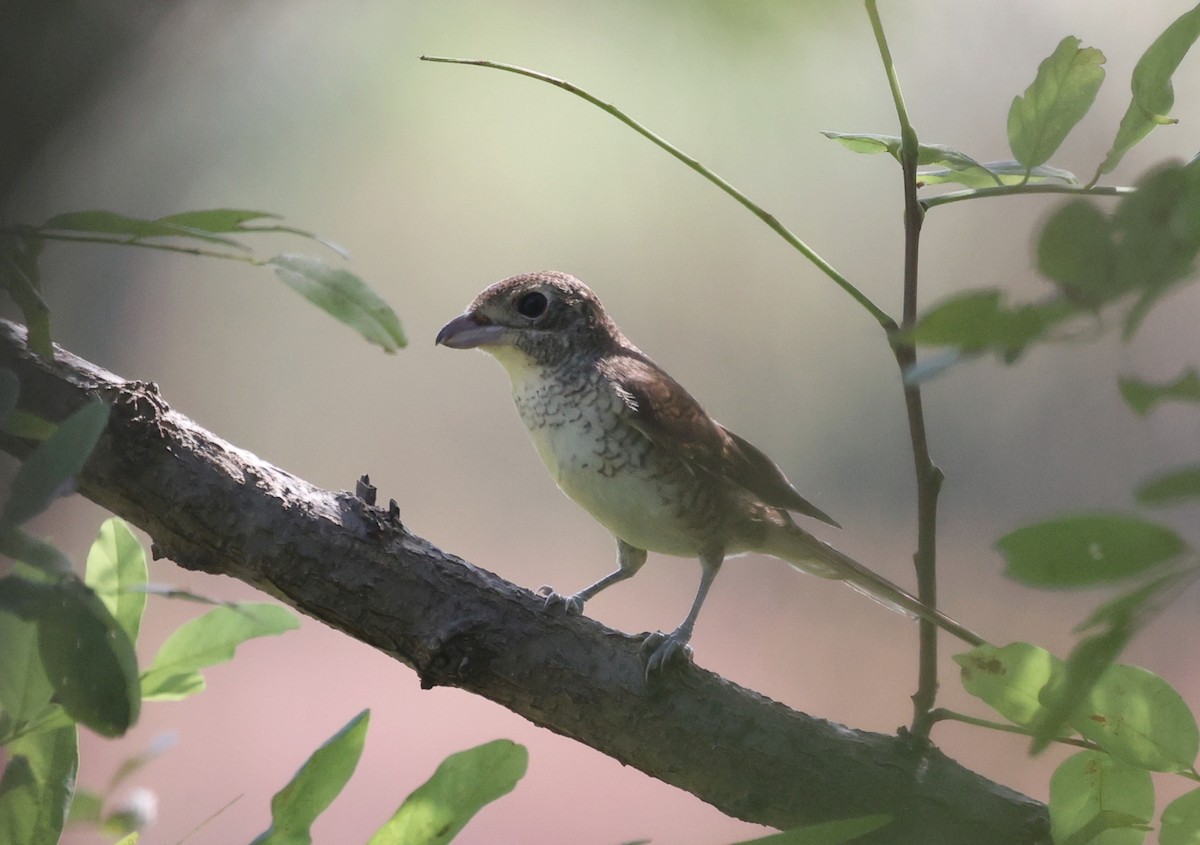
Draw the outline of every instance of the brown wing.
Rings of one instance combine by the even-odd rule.
[[[734,482],[752,493],[768,505],[800,513],[839,527],[836,521],[802,497],[788,481],[777,465],[758,449],[711,418],[691,395],[662,369],[641,354],[624,351],[607,359],[600,365],[625,400],[631,424],[659,446],[673,452],[697,470]]]

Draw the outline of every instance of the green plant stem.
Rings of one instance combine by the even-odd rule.
[[[1119,196],[1133,194],[1136,188],[1121,186],[1101,186],[1082,188],[1069,185],[1043,184],[1034,184],[1030,185],[1020,184],[957,191],[923,199],[919,203],[926,210],[939,206],[962,201],[1016,195],[1045,194],[1071,194],[1089,196]]]
[[[931,724],[940,721],[953,721],[997,731],[1032,737],[1033,733],[1028,729],[1015,725],[988,720],[970,716],[944,708],[938,708],[928,713]],[[1101,750],[1099,746],[1087,740],[1071,737],[1063,737],[1055,739],[1058,743],[1091,750]]]
[[[493,61],[431,56],[420,56],[422,61],[476,66],[506,71],[548,83],[576,95],[611,115],[667,152],[719,188],[756,216],[846,292],[886,330],[893,331],[896,327],[895,321],[815,251],[779,222],[777,218],[755,203],[724,179],[696,159],[688,155],[611,104],[600,99],[570,82],[522,67]]]
[[[898,77],[878,12],[876,0],[864,0],[891,91],[900,127],[901,144],[900,155],[903,176],[905,243],[903,274],[903,308],[901,328],[910,329],[917,321],[920,235],[925,211],[917,195],[918,137],[909,117]],[[943,476],[930,457],[920,386],[902,380],[917,487],[917,546],[914,557],[919,600],[929,608],[937,607],[936,552],[937,504]],[[919,661],[917,689],[913,695],[914,717],[910,730],[917,737],[928,738],[932,723],[930,718],[938,688],[937,661],[937,627],[922,618],[919,629]],[[902,375],[916,363],[916,348],[893,331],[890,336],[895,357]]]

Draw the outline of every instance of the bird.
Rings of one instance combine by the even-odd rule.
[[[435,345],[488,352],[508,372],[515,406],[543,463],[559,487],[617,539],[617,568],[580,591],[565,596],[543,586],[544,605],[578,615],[596,594],[637,574],[651,552],[699,559],[701,570],[699,586],[686,617],[670,633],[654,632],[644,640],[647,680],[677,659],[691,659],[690,641],[700,610],[725,559],[745,553],[765,553],[813,575],[843,581],[899,612],[928,619],[971,643],[983,640],[891,582],[817,538],[795,522],[794,514],[840,528],[833,518],[802,496],[766,454],[712,418],[688,391],[622,334],[590,287],[565,272],[545,271],[519,274],[491,284],[437,334]]]

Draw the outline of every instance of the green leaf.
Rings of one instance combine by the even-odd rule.
[[[8,763],[0,780],[0,841],[14,845],[57,845],[70,807],[78,764],[77,729],[71,726],[20,738],[8,746]]]
[[[212,233],[224,233],[250,231],[244,224],[256,220],[281,220],[281,216],[268,212],[237,209],[208,209],[183,212],[158,218],[157,223],[173,227]]]
[[[7,431],[10,418],[17,407],[20,390],[20,383],[18,378],[12,370],[7,368],[0,368],[0,429]]]
[[[1021,96],[1014,98],[1008,115],[1007,130],[1010,145],[1016,159],[1029,169],[1045,163],[1060,146],[1072,128],[1081,120],[1091,107],[1104,78],[1105,55],[1096,48],[1080,48],[1080,39],[1068,35],[1059,44],[1053,53],[1040,64],[1034,81]]]
[[[0,514],[0,526],[18,526],[46,508],[59,494],[64,485],[80,472],[104,429],[109,415],[109,406],[96,399],[78,409],[59,425],[54,434],[38,445],[23,462],[11,485],[9,498]]]
[[[18,409],[12,412],[5,421],[2,427],[3,431],[14,436],[33,440],[44,441],[57,429],[56,425],[30,412]]]
[[[1080,632],[1099,626],[1116,627],[1127,627],[1135,632],[1156,616],[1172,601],[1185,591],[1200,574],[1200,568],[1193,564],[1170,569],[1164,574],[1149,580],[1129,592],[1122,594],[1097,608],[1086,620],[1076,626],[1075,631]]]
[[[37,645],[38,629],[36,617],[41,603],[49,589],[17,574],[1,580],[7,589],[15,586],[24,587],[25,596],[21,601],[35,605],[27,609],[28,616],[18,614],[9,605],[11,590],[5,589],[6,598],[0,601],[0,671],[0,709],[9,715],[18,726],[32,719],[50,702],[53,688],[43,668]],[[13,571],[34,574],[22,564],[18,564]]]
[[[153,662],[141,678],[142,697],[146,700],[176,700],[198,692],[204,688],[204,682],[197,670],[231,660],[237,646],[252,638],[279,634],[299,627],[298,619],[289,611],[278,605],[259,603],[243,603],[220,606],[183,625],[172,634],[159,650]]]
[[[431,778],[409,795],[390,820],[373,835],[367,845],[442,845],[451,841],[482,807],[510,792],[527,770],[528,752],[524,747],[507,740],[497,740],[449,756],[441,764]]]
[[[1175,102],[1171,78],[1186,54],[1200,35],[1200,5],[1177,18],[1155,41],[1143,55],[1135,67],[1131,78],[1132,99],[1121,121],[1111,148],[1098,169],[1094,180],[1114,169],[1128,150],[1148,135],[1156,125],[1176,122],[1166,116]]]
[[[918,148],[918,166],[938,165],[944,169],[937,174],[946,174],[942,176],[934,174],[932,181],[926,179],[927,173],[919,173],[918,177],[922,183],[931,184],[941,181],[952,181],[975,185],[996,186],[1003,184],[999,176],[967,154],[948,146],[935,144],[920,144]],[[845,133],[822,131],[822,135],[835,141],[853,152],[868,154],[888,153],[899,162],[902,141],[899,136],[868,133]]]
[[[43,358],[53,358],[53,349],[50,333],[49,308],[41,294],[40,272],[38,263],[42,249],[42,242],[38,239],[14,236],[0,238],[0,285],[7,290],[21,310],[28,329],[28,347]]]
[[[310,826],[341,791],[355,769],[361,754],[369,719],[369,711],[364,710],[312,754],[286,786],[274,796],[271,803],[272,825],[252,841],[252,845],[309,845],[311,841]]]
[[[982,171],[973,170],[959,171],[946,168],[918,172],[918,180],[922,186],[946,183],[957,183],[973,189],[993,188],[999,185],[1040,184],[1054,182],[1070,185],[1078,185],[1078,180],[1072,172],[1047,165],[1042,165],[1029,169],[1014,159],[982,163]]]
[[[1161,678],[1141,667],[1115,663],[1106,670],[1093,687],[1085,703],[1070,722],[1074,728],[1116,758],[1129,764],[1154,771],[1179,772],[1190,770],[1200,749],[1200,732],[1188,706],[1177,692]]]
[[[1109,219],[1090,202],[1083,199],[1075,199],[1060,207],[1050,218],[1042,229],[1037,245],[1038,271],[1055,281],[1071,300],[1086,305],[1100,305],[1120,295],[1128,289],[1116,271],[1116,247]]]
[[[736,845],[836,845],[857,840],[864,835],[891,823],[893,817],[889,815],[872,815],[815,824],[736,843]]]
[[[1159,839],[1159,845],[1200,845],[1200,788],[1179,796],[1162,811]]]
[[[189,228],[179,224],[170,222],[171,218],[163,218],[156,220],[131,217],[103,210],[61,213],[48,220],[38,228],[43,231],[67,231],[116,236],[131,241],[158,238],[189,238],[224,245],[243,251],[249,251],[245,246],[235,240],[215,234],[202,228]],[[186,214],[176,216],[186,218]]]
[[[1115,272],[1120,288],[1140,291],[1141,297],[1127,317],[1123,337],[1130,339],[1152,304],[1190,276],[1197,255],[1200,251],[1200,167],[1171,164],[1157,169],[1139,181],[1137,191],[1121,199],[1113,214],[1113,228],[1120,247],[1115,256],[1117,260]]]
[[[125,631],[131,642],[136,643],[146,602],[145,588],[148,578],[145,552],[140,543],[123,520],[111,518],[103,523],[98,536],[90,548],[87,560],[85,583],[94,590]]]
[[[1085,751],[1067,758],[1057,769],[1051,779],[1049,808],[1051,821],[1051,835],[1055,843],[1084,843],[1092,840],[1071,838],[1092,824],[1094,835],[1107,831],[1103,839],[1097,840],[1100,845],[1141,845],[1145,832],[1133,829],[1133,825],[1147,823],[1154,812],[1154,793],[1149,772],[1124,764],[1101,752]],[[1098,818],[1107,821],[1097,826],[1093,820]]]
[[[1177,556],[1187,548],[1181,537],[1168,527],[1132,516],[1114,513],[1063,517],[1023,527],[1000,539],[996,545],[1007,561],[1006,575],[1024,584],[1040,587],[1073,587],[1103,584],[1133,575]]]
[[[41,660],[58,700],[70,716],[98,733],[108,737],[121,736],[137,720],[141,702],[135,652],[128,636],[96,594],[76,579],[70,578],[57,585],[53,597],[46,602],[39,623],[39,649]]]
[[[71,803],[67,824],[92,823],[99,823],[102,819],[104,798],[99,793],[89,790],[76,788]]]
[[[28,564],[48,574],[55,575],[67,574],[73,572],[74,562],[55,546],[16,527],[5,528],[0,522],[0,554]]]
[[[1043,707],[1031,727],[1033,735],[1030,751],[1031,756],[1038,754],[1063,732],[1063,728],[1079,710],[1095,685],[1128,643],[1134,632],[1130,626],[1115,625],[1110,629],[1081,641],[1071,653],[1062,672],[1055,675],[1039,697]]]
[[[314,258],[295,255],[278,255],[266,262],[275,266],[277,275],[288,285],[327,313],[359,332],[365,339],[391,353],[406,345],[406,339],[398,319],[392,309],[358,277],[346,271],[333,268]]]
[[[1200,377],[1194,369],[1189,368],[1173,381],[1165,383],[1152,383],[1129,377],[1119,378],[1119,389],[1124,400],[1136,413],[1144,415],[1161,402],[1169,400],[1191,402],[1200,402]]]
[[[1042,710],[1039,694],[1064,668],[1064,662],[1044,649],[1027,643],[1016,642],[1000,648],[987,643],[952,658],[960,665],[963,687],[970,694],[981,699],[1008,720],[1020,726],[1029,726],[1038,718]]]
[[[899,161],[902,142],[900,136],[869,133],[844,133],[825,130],[821,130],[820,134],[835,141],[850,151],[862,154],[870,154],[887,153]]]
[[[918,345],[956,347],[968,353],[995,351],[1007,362],[1014,361],[1027,346],[1045,334],[1050,328],[1074,315],[1075,309],[1070,303],[1060,300],[1009,307],[1003,302],[1003,293],[996,288],[962,293],[944,299],[924,314],[909,334],[909,338]]]
[[[1149,506],[1173,505],[1200,497],[1200,464],[1198,464],[1160,474],[1141,485],[1135,493],[1135,499],[1139,504]]]

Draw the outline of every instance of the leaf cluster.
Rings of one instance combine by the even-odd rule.
[[[263,259],[256,257],[241,237],[271,233],[293,235],[320,243],[344,258],[348,256],[343,248],[312,233],[278,222],[283,218],[268,212],[226,208],[188,211],[153,219],[131,217],[102,209],[58,214],[38,226],[23,225],[0,229],[0,289],[6,290],[23,312],[29,329],[29,346],[43,356],[52,356],[49,311],[44,299],[38,261],[46,242],[119,245],[224,259],[273,268],[284,284],[336,319],[356,330],[363,338],[392,354],[408,343],[395,311],[357,275],[310,256],[282,254]]]

